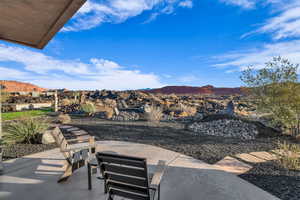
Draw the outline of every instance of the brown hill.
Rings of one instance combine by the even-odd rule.
[[[150,93],[170,94],[202,94],[221,95],[226,95],[243,94],[242,89],[243,88],[216,88],[210,85],[206,85],[208,86],[199,87],[183,86],[168,86],[161,88],[146,90],[144,91]]]
[[[4,87],[4,91],[9,92],[41,92],[46,91],[46,89],[38,87],[38,86],[28,83],[20,82],[16,81],[12,81],[2,80],[0,81],[0,85],[3,85]]]

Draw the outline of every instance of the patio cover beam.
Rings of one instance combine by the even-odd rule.
[[[87,0],[0,0],[0,39],[7,41],[40,49],[43,49],[55,35],[79,9]]]

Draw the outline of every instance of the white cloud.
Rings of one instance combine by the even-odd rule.
[[[256,0],[219,0],[222,2],[230,5],[239,6],[245,9],[251,9],[255,8],[256,2]]]
[[[28,73],[20,71],[15,69],[11,69],[6,67],[0,67],[0,79],[4,80],[5,79],[24,79],[29,77],[30,75]]]
[[[134,17],[139,15],[145,11],[150,11],[151,9],[154,13],[164,14],[168,14],[172,13],[177,6],[189,8],[193,7],[192,6],[192,0],[105,0],[101,1],[93,0],[89,0],[79,11],[74,17],[69,24],[65,26],[62,30],[63,32],[76,31],[86,30],[91,29],[100,25],[104,23],[120,23],[125,21],[129,18]],[[153,12],[149,17],[153,20],[159,15],[152,16]]]
[[[79,74],[89,74],[88,65],[84,63],[76,61],[57,60],[51,57],[38,52],[31,51],[23,48],[12,47],[0,44],[0,61],[7,61],[20,63],[24,65],[26,70],[34,72],[40,74],[45,74],[52,70],[60,70],[66,73]]]
[[[261,28],[257,30],[257,32],[264,33],[272,33],[273,39],[277,40],[279,39],[293,37],[300,37],[300,3],[296,4],[295,3],[293,7],[289,7],[285,9],[277,16],[270,18]]]
[[[192,8],[193,6],[193,1],[191,0],[185,0],[187,1],[183,1],[179,3],[180,8],[181,7]]]
[[[242,38],[244,38],[250,35],[260,33],[266,33],[271,34],[273,40],[276,40],[288,38],[295,38],[300,37],[300,0],[269,0],[264,2],[265,5],[269,4],[273,6],[272,15],[273,16],[268,19],[257,29],[243,35]]]
[[[258,69],[263,67],[267,61],[271,61],[274,56],[281,56],[288,59],[294,63],[300,63],[300,40],[294,40],[292,41],[275,43],[273,44],[266,44],[259,48],[247,50],[246,51],[234,52],[213,58],[218,60],[218,63],[213,66],[224,68],[233,67],[242,70],[246,69],[248,66],[253,65],[253,67]],[[233,71],[231,69],[226,72]]]
[[[4,67],[0,67],[0,79],[11,79],[26,80],[46,88],[57,88],[80,89],[112,89],[116,90],[137,89],[151,87],[159,87],[163,86],[158,76],[151,73],[143,73],[138,70],[130,70],[123,66],[122,66],[115,62],[108,60],[96,58],[91,58],[89,62],[82,62],[78,60],[62,60],[23,48],[15,47],[11,47],[4,45],[0,45],[0,63],[12,62],[20,65],[24,68],[22,70]]]

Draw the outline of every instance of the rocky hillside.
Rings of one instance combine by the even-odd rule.
[[[143,91],[146,92],[151,93],[170,94],[198,94],[221,95],[234,95],[238,94],[239,95],[243,94],[242,88],[215,88],[214,86],[208,85],[206,86],[201,87],[181,86],[168,86],[161,88],[146,90]]]
[[[20,82],[16,81],[12,81],[2,80],[1,79],[0,84],[4,86],[4,90],[7,92],[42,92],[47,90],[45,89],[32,84],[28,83]]]

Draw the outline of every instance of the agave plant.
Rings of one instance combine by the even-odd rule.
[[[30,118],[26,118],[28,119],[23,119],[16,122],[11,123],[7,128],[6,132],[3,138],[5,143],[12,144],[16,143],[20,143],[35,144],[40,142],[41,134],[44,131],[48,128],[47,122],[36,119]]]

